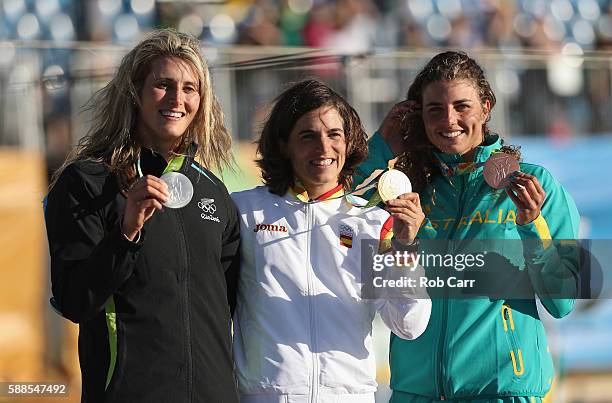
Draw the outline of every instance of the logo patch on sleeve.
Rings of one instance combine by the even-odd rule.
[[[352,248],[353,243],[354,231],[350,226],[346,225],[340,225],[340,245],[348,248]]]

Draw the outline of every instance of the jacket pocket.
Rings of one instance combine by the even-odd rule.
[[[515,377],[519,377],[524,374],[525,370],[522,351],[518,342],[518,335],[512,315],[512,309],[507,304],[503,304],[501,310],[502,321],[506,338],[509,348],[508,358],[510,359]]]

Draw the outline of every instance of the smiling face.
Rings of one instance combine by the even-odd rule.
[[[426,85],[422,93],[423,119],[426,133],[429,140],[436,148],[445,153],[462,155],[465,160],[471,160],[475,148],[481,144],[484,137],[483,126],[487,119],[490,108],[488,100],[482,105],[476,89],[469,80],[454,80],[452,81],[436,81]]]
[[[176,57],[162,57],[153,62],[140,92],[140,100],[143,107],[139,110],[136,130],[143,144],[165,154],[173,150],[195,117],[200,105],[199,82],[198,77],[188,62]]]
[[[281,141],[280,147],[284,156],[291,161],[294,175],[301,180],[312,199],[316,198],[335,187],[339,184],[339,176],[346,159],[346,141],[342,119],[335,107],[325,106],[306,113],[298,119],[286,142]]]

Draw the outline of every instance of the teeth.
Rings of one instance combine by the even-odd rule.
[[[328,159],[324,159],[311,161],[312,164],[316,166],[328,166],[332,164],[333,160],[334,159],[329,158]]]
[[[455,131],[451,132],[441,132],[440,134],[444,137],[449,138],[453,138],[458,136],[463,133],[461,132],[463,131]]]
[[[168,111],[161,111],[161,115],[171,117],[178,118],[182,117],[182,113],[178,112]]]

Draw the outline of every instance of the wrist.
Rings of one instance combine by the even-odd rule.
[[[124,238],[129,241],[132,242],[136,243],[140,240],[140,236],[141,232],[140,228],[136,229],[126,229],[125,224],[122,218],[121,227],[121,232]]]
[[[419,240],[417,236],[412,240],[401,240],[394,237],[391,240],[392,245],[394,250],[398,251],[402,251],[417,252],[419,245]]]
[[[140,240],[141,235],[141,231],[139,230],[135,232],[133,232],[128,234],[124,232],[122,234],[126,240],[127,240],[134,243],[138,243]]]
[[[516,224],[520,226],[523,226],[531,223],[535,221],[539,217],[541,213],[539,213],[533,217],[527,217],[523,220],[520,216],[517,216],[516,220]]]

